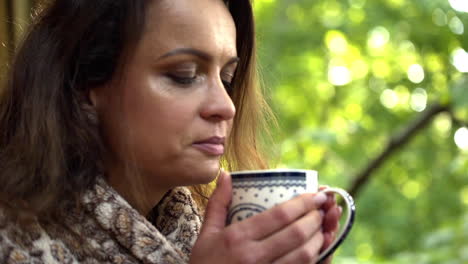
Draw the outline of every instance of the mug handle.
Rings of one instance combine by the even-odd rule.
[[[340,188],[332,188],[328,187],[318,192],[329,193],[335,193],[340,195],[344,200],[346,204],[347,210],[347,214],[344,226],[339,234],[331,245],[319,255],[317,263],[320,263],[333,253],[344,240],[353,226],[355,215],[355,204],[353,199],[351,195],[344,190]]]

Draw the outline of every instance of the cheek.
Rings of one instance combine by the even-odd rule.
[[[125,87],[106,102],[102,117],[102,126],[104,139],[109,148],[111,161],[115,163],[133,163],[141,170],[162,176],[169,167],[171,171],[176,167],[186,167],[187,155],[186,149],[200,133],[201,125],[198,111],[201,98],[198,94],[190,93],[186,90],[182,90],[172,87],[168,87],[153,80],[144,82],[145,78],[132,78],[139,81]]]
[[[188,108],[187,104],[183,104],[179,101],[168,98],[151,98],[147,97],[141,99],[138,103],[131,105],[128,109],[126,119],[131,130],[134,130],[137,138],[146,139],[151,139],[164,142],[163,140],[186,134],[195,113]],[[149,141],[145,143],[151,143]]]
[[[149,87],[138,93],[134,93],[126,97],[125,110],[125,115],[122,119],[126,122],[125,126],[128,130],[127,140],[128,146],[138,159],[148,160],[148,162],[165,161],[176,156],[183,146],[190,143],[192,130],[196,116],[196,106],[193,99],[188,100],[184,97],[177,94],[167,92],[167,90],[160,86],[157,89]]]

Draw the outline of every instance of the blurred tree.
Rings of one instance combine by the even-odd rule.
[[[348,188],[357,199],[358,218],[351,236],[337,254],[336,263],[468,263],[468,228],[466,224],[468,201],[468,130],[465,125],[468,120],[468,38],[465,33],[468,17],[468,1],[462,0],[322,0],[318,1],[298,0],[255,0],[262,71],[271,102],[278,116],[281,132],[276,134],[280,166],[318,169],[321,175],[321,182]]]

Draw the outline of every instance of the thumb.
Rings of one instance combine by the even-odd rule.
[[[222,171],[218,177],[217,186],[212,195],[207,205],[203,227],[200,235],[207,233],[220,232],[225,226],[226,218],[229,205],[230,205],[232,188],[231,183],[231,178],[229,174],[223,171]]]

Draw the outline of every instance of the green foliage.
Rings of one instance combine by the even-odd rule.
[[[391,137],[409,125],[432,104],[449,105],[451,112],[439,114],[407,144],[399,147],[399,151],[389,157],[382,166],[372,174],[371,180],[357,197],[357,216],[356,225],[347,241],[336,254],[334,263],[468,263],[468,214],[468,151],[463,149],[463,141],[468,141],[466,134],[456,146],[454,136],[464,121],[468,121],[468,73],[468,14],[454,9],[447,0],[254,0],[258,26],[259,58],[270,101],[278,117],[281,132],[275,133],[280,162],[277,166],[317,169],[320,173],[322,183],[346,188],[350,186],[354,178],[368,163],[385,149]]]

